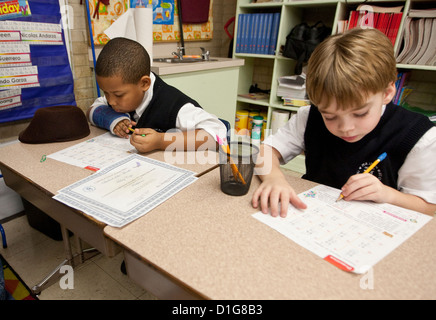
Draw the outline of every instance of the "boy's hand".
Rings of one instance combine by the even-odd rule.
[[[271,214],[273,217],[277,217],[280,211],[280,216],[284,218],[287,214],[289,203],[300,209],[304,209],[308,206],[303,203],[289,184],[284,177],[264,177],[263,182],[253,195],[252,200],[252,204],[254,208],[258,208],[259,200],[260,197],[260,209],[264,214],[268,214],[268,206],[270,206]],[[281,204],[279,209],[279,203]]]
[[[129,128],[136,125],[136,122],[131,122],[130,120],[124,119],[123,120],[117,123],[113,130],[116,135],[122,138],[129,138],[129,134],[130,132]]]
[[[378,178],[368,172],[363,174],[358,174],[351,176],[344,186],[342,188],[342,194],[345,200],[349,201],[353,200],[357,200],[361,201],[366,200],[372,201],[378,203],[387,202],[391,201],[389,200],[390,192],[391,188],[383,184]]]
[[[160,133],[152,129],[148,128],[136,128],[130,139],[131,144],[137,149],[139,153],[146,153],[155,150],[160,150],[162,147],[162,142],[164,138],[164,133]]]

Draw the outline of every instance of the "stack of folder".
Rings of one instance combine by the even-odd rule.
[[[276,54],[277,41],[280,19],[280,13],[257,13],[253,14],[239,14],[237,33],[235,52],[238,53],[259,54],[272,55]]]

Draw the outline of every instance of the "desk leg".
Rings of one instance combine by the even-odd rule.
[[[69,264],[73,268],[83,263],[87,260],[99,254],[99,251],[93,248],[89,249],[83,250],[80,238],[75,236],[76,240],[78,253],[75,255],[73,255],[68,230],[61,224],[61,230],[64,246],[64,251],[66,257],[64,261],[60,264],[39,283],[31,289],[34,294],[38,295],[45,289],[46,289],[55,283],[58,282],[62,275],[60,272],[62,267]]]

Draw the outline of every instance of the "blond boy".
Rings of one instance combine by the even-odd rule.
[[[344,34],[332,36],[319,45],[309,60],[307,74],[307,91],[313,106],[301,108],[289,122],[274,135],[267,138],[262,146],[257,168],[263,184],[253,193],[252,204],[266,214],[269,208],[273,216],[286,216],[289,203],[301,209],[307,208],[286,180],[279,167],[304,151],[306,159],[306,179],[341,189],[345,200],[365,200],[389,203],[431,215],[436,212],[436,174],[432,165],[436,156],[436,128],[428,118],[390,103],[395,94],[396,64],[393,48],[388,38],[376,29],[354,29]],[[385,151],[388,156],[369,173],[360,174]]]

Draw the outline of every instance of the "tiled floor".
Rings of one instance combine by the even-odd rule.
[[[100,254],[88,260],[83,264],[74,269],[73,289],[61,289],[60,284],[57,282],[42,292],[38,297],[42,300],[134,300],[152,300],[156,298],[133,282],[125,275],[121,273],[120,266],[123,260],[123,254],[121,253],[111,259]],[[8,248],[4,249],[0,244],[0,252],[30,288],[42,280],[64,260],[63,241],[55,241],[29,226],[26,216],[21,216],[2,224],[5,230],[8,244]]]

